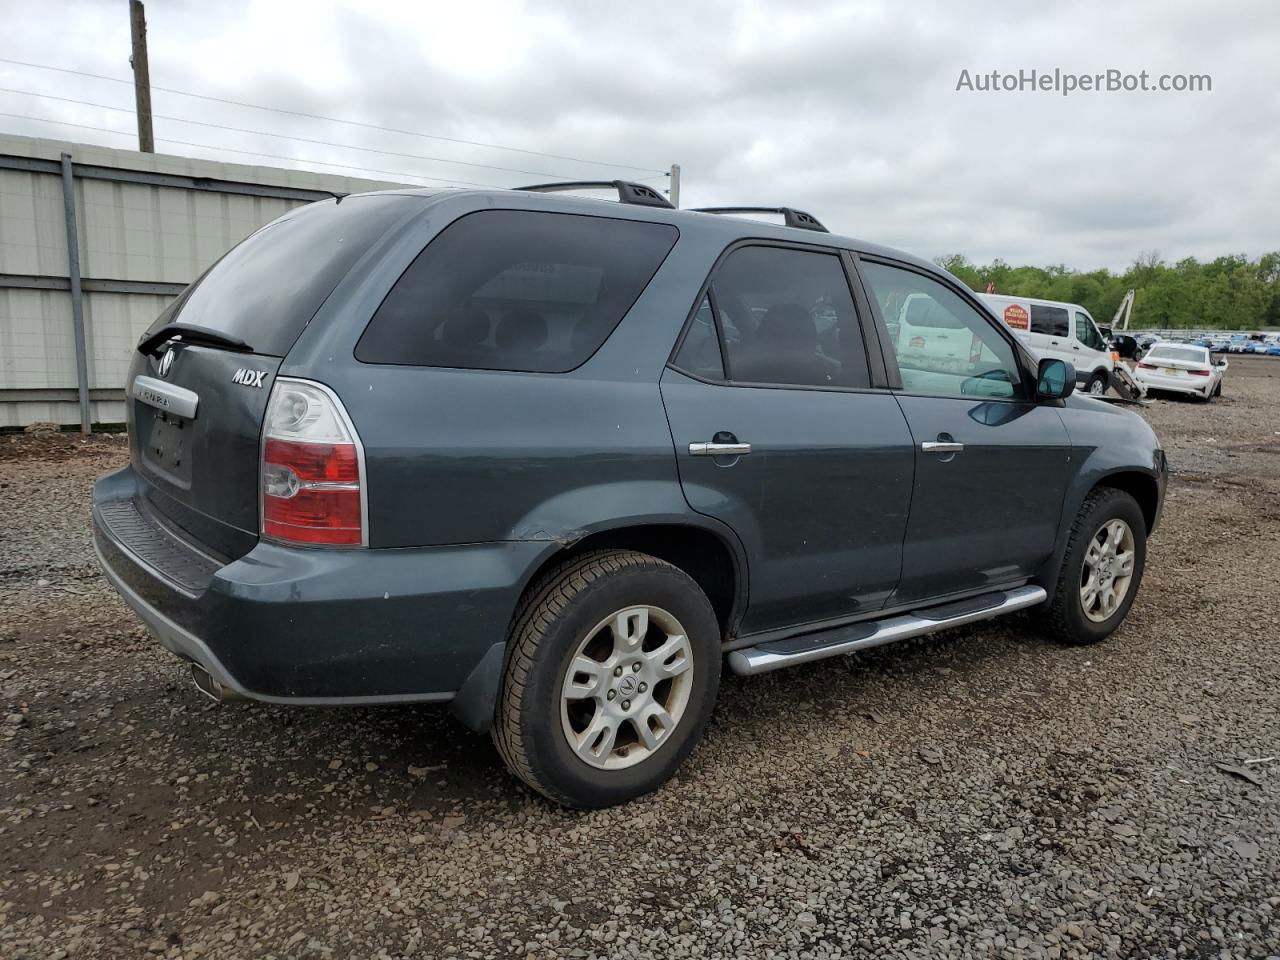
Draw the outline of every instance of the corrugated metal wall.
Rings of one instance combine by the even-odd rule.
[[[289,209],[332,192],[348,193],[392,187],[396,184],[290,170],[213,162],[63,142],[0,135],[0,428],[42,421],[78,423],[77,378],[62,177],[54,168],[64,153],[71,154],[83,295],[91,420],[110,423],[122,421],[124,383],[131,353],[141,333],[178,291],[237,241]]]

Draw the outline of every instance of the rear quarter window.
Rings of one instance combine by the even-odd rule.
[[[601,346],[647,285],[679,237],[675,227],[666,224],[557,213],[492,210],[469,214],[452,223],[426,246],[392,288],[366,328],[356,348],[357,360],[370,363],[554,373],[575,369]]]

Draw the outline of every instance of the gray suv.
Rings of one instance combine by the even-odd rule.
[[[339,198],[298,208],[239,243],[175,300],[140,341],[128,379],[131,464],[97,482],[92,500],[96,547],[106,576],[165,646],[190,662],[197,685],[213,697],[301,704],[448,702],[463,724],[491,735],[512,772],[555,801],[591,808],[623,801],[659,787],[692,750],[711,715],[723,664],[747,676],[1026,609],[1065,642],[1097,642],[1118,629],[1135,597],[1166,484],[1166,460],[1149,426],[1133,413],[1072,393],[1074,372],[1061,360],[1036,361],[967,288],[929,261],[827,232],[810,214],[773,207],[782,224],[750,219],[762,209],[675,210],[651,188],[616,181],[617,201],[569,196],[556,183],[515,191],[396,191]],[[903,312],[924,302],[949,322],[900,345]]]

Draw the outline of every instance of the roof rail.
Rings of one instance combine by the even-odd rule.
[[[770,213],[781,214],[784,218],[784,225],[790,227],[811,230],[819,232],[829,232],[827,228],[812,215],[806,212],[785,206],[777,207],[738,206],[736,207],[717,207],[693,208],[695,212],[699,212],[728,215],[732,215],[748,213]]]
[[[588,188],[612,188],[617,190],[619,203],[656,207],[673,208],[669,200],[658,191],[646,185],[622,180],[604,181],[577,181],[555,182],[516,187],[517,190],[539,192],[555,192],[576,190]]]

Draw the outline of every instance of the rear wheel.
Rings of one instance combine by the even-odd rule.
[[[1054,593],[1045,612],[1046,625],[1056,638],[1071,645],[1100,642],[1119,628],[1135,599],[1144,570],[1146,551],[1146,526],[1142,511],[1132,496],[1115,488],[1098,488],[1086,498],[1072,527]]]
[[[1108,386],[1108,376],[1105,371],[1095,371],[1087,382],[1085,389],[1088,394],[1096,396],[1101,396],[1105,394]]]
[[[493,729],[493,740],[511,771],[550,799],[572,806],[596,808],[620,803],[654,790],[670,777],[699,739],[710,716],[718,686],[721,661],[719,626],[709,603],[697,583],[677,567],[641,553],[615,550],[587,553],[558,566],[530,591],[516,616]]]

